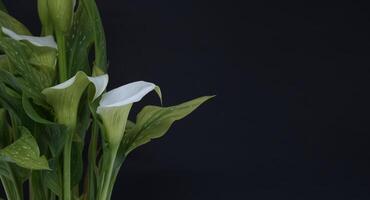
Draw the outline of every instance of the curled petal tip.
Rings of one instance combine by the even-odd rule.
[[[106,74],[103,75],[95,77],[88,77],[89,81],[94,84],[95,88],[95,94],[93,100],[93,101],[95,100],[103,93],[107,86],[109,79],[108,75]]]
[[[139,101],[147,94],[156,88],[155,84],[143,81],[138,81],[120,87],[112,90],[103,95],[98,109],[101,108],[115,107],[122,106],[134,103]]]

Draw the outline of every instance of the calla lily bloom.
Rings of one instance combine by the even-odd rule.
[[[55,49],[57,49],[57,45],[53,37],[53,36],[38,37],[25,35],[21,35],[16,33],[11,30],[4,27],[1,27],[2,32],[6,35],[15,40],[19,41],[23,41],[23,40],[27,41],[36,46],[43,47],[49,47]]]
[[[161,98],[161,93],[159,87],[152,83],[147,82],[143,81],[138,81],[120,87],[112,90],[104,94],[101,99],[97,111],[101,118],[104,126],[106,130],[105,137],[106,141],[111,145],[118,146],[122,139],[124,132],[129,112],[133,103],[140,101],[144,96],[154,89]]]
[[[71,171],[71,161],[72,141],[77,122],[78,108],[81,98],[83,94],[86,89],[91,83],[95,88],[95,94],[92,100],[94,100],[100,96],[106,88],[108,81],[108,75],[103,75],[96,77],[88,77],[85,73],[80,71],[76,73],[76,75],[68,80],[58,85],[43,90],[42,92],[45,96],[47,101],[54,109],[55,114],[57,122],[64,125],[68,128],[67,138],[64,149],[63,156],[63,179],[64,183],[63,187],[64,197],[67,199],[71,199],[69,192],[71,185],[71,179],[70,175]]]
[[[99,191],[101,191],[99,199],[107,199],[108,192],[114,163],[117,153],[120,144],[123,137],[127,121],[128,116],[133,103],[140,101],[144,96],[153,90],[155,90],[161,99],[161,93],[159,87],[152,83],[147,82],[143,81],[138,81],[120,87],[112,90],[104,94],[101,99],[98,107],[97,112],[100,116],[105,130],[103,135],[104,139],[107,144],[106,148],[104,148],[103,159],[107,164],[106,168],[102,170],[103,181],[100,187]]]
[[[78,72],[75,76],[64,82],[60,84],[46,89],[41,92],[45,95],[48,103],[53,106],[57,120],[60,123],[74,128],[77,118],[78,105],[82,95],[87,87],[91,83],[95,88],[95,92],[94,96],[92,100],[94,100],[100,96],[104,91],[107,85],[108,81],[108,75],[103,75],[96,77],[91,77],[87,76],[84,72]]]

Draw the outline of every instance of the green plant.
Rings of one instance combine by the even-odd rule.
[[[182,119],[212,96],[205,96],[173,107],[146,106],[138,113],[135,123],[127,119],[132,105],[153,90],[162,98],[160,88],[152,83],[141,81],[128,84],[108,92],[105,91],[108,81],[105,37],[97,7],[94,0],[38,0],[38,10],[42,27],[41,36],[33,36],[24,25],[8,14],[3,2],[0,0],[0,153],[0,178],[8,200],[20,200],[24,198],[23,189],[28,183],[30,200],[57,199],[69,200],[74,199],[103,200],[110,199],[118,172],[126,157],[131,151],[153,139],[163,136],[175,121]],[[89,63],[89,55],[93,55],[95,62]],[[84,157],[88,159],[87,163],[82,162]],[[88,145],[84,144],[89,137]]]

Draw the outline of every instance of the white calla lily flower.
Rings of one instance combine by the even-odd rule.
[[[63,164],[64,175],[63,177],[65,181],[65,188],[70,188],[70,174],[72,145],[75,132],[77,127],[78,113],[80,102],[83,95],[87,88],[91,85],[95,87],[95,92],[94,97],[91,99],[94,100],[101,95],[104,91],[107,85],[108,81],[108,75],[103,75],[95,77],[91,77],[87,76],[84,72],[78,71],[75,76],[64,82],[55,86],[45,89],[41,92],[45,95],[47,101],[53,108],[55,114],[56,122],[63,125],[67,126],[66,140],[64,148],[63,157]]]
[[[4,27],[1,27],[2,32],[6,35],[15,40],[20,41],[24,40],[27,41],[36,46],[43,47],[48,47],[52,48],[57,49],[57,45],[55,41],[53,36],[38,37],[25,35],[21,35],[16,33],[11,30]]]
[[[100,76],[94,77],[88,77],[88,79],[95,87],[95,94],[93,98],[93,101],[97,99],[105,90],[108,84],[109,78],[107,74],[105,74]]]
[[[103,95],[98,108],[98,113],[102,111],[101,110],[105,108],[123,106],[140,101],[144,96],[156,88],[155,84],[143,81],[137,81],[120,87],[112,90],[108,92]]]
[[[145,95],[154,90],[155,90],[161,98],[161,93],[159,87],[152,83],[147,82],[143,81],[138,81],[120,87],[112,90],[104,94],[101,99],[97,111],[101,118],[104,126],[106,130],[105,137],[108,143],[114,146],[118,146],[122,139],[124,132],[129,112],[133,103],[140,101]]]
[[[109,78],[107,74],[105,74],[100,76],[94,77],[86,76],[87,79],[93,84],[95,88],[95,92],[93,100],[95,100],[103,93],[107,86]],[[76,82],[77,74],[76,75],[64,82],[47,89],[58,89],[62,90],[67,88],[71,86]]]
[[[81,97],[83,93],[87,87],[90,83],[95,87],[95,93],[93,99],[93,101],[101,95],[104,91],[108,83],[108,75],[103,75],[95,77],[91,77],[87,76],[84,72],[78,72],[75,76],[64,82],[52,87],[44,89],[42,92],[46,97],[48,103],[53,106],[56,116],[58,122],[65,125],[73,127],[75,125],[77,118],[78,105]]]

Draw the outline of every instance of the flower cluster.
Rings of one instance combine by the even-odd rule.
[[[5,6],[0,0],[0,178],[8,200],[20,200],[24,198],[23,187],[27,182],[30,189],[30,198],[39,200],[58,199],[69,200],[74,199],[105,200],[110,199],[118,172],[126,157],[130,152],[138,147],[164,135],[175,121],[183,119],[212,96],[205,96],[172,107],[146,106],[137,115],[135,123],[128,119],[132,105],[154,90],[163,102],[160,88],[153,83],[142,81],[133,82],[106,92],[108,82],[105,37],[97,7],[94,0],[38,0],[39,15],[42,27],[41,35],[35,36],[20,22],[7,13]],[[94,61],[90,62],[89,55],[94,55]],[[83,162],[84,158],[88,159],[87,163]]]

